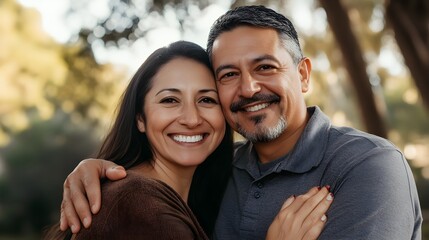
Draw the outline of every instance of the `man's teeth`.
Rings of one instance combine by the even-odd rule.
[[[265,108],[269,106],[271,104],[267,103],[262,103],[264,104],[260,104],[256,105],[246,108],[245,109],[246,112],[254,112]]]
[[[173,139],[178,142],[189,143],[193,143],[201,141],[203,139],[203,135],[186,136],[184,135],[176,135],[172,137],[174,138]]]

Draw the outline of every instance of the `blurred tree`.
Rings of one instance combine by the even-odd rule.
[[[95,21],[98,22],[94,25],[83,27],[77,36],[85,42],[93,43],[95,39],[100,40],[107,46],[126,44],[131,44],[138,39],[145,37],[147,33],[161,26],[167,22],[169,14],[173,14],[179,25],[180,30],[183,31],[186,25],[194,23],[189,21],[189,16],[192,16],[196,9],[202,9],[213,3],[218,1],[215,0],[132,0],[108,0],[109,13],[104,17],[93,19],[91,22]],[[72,6],[69,12],[69,16],[79,15],[80,16],[84,15],[86,9],[90,2],[81,0],[71,1]]]
[[[39,239],[38,234],[43,226],[58,220],[63,181],[80,160],[88,157],[96,150],[101,132],[110,121],[113,108],[116,104],[125,81],[125,69],[119,69],[107,64],[102,65],[97,63],[91,49],[86,41],[71,42],[65,45],[57,43],[42,30],[39,13],[21,6],[14,0],[0,0],[0,230],[1,236],[25,235],[24,239]]]
[[[54,114],[54,117],[48,120],[36,120],[30,123],[30,127],[14,136],[13,141],[7,146],[0,149],[4,174],[0,174],[0,230],[1,234],[28,236],[37,236],[42,228],[59,220],[60,202],[62,198],[62,185],[65,178],[73,169],[80,160],[87,157],[95,152],[98,142],[96,135],[90,133],[94,130],[90,123],[73,124],[71,116],[63,112],[59,111]]]
[[[58,44],[41,29],[40,17],[36,11],[23,8],[13,0],[2,0],[0,4],[0,99],[0,145],[5,145],[4,137],[24,129],[29,126],[28,110],[34,108],[41,119],[50,119],[55,111],[60,110],[70,113],[74,116],[74,122],[84,118],[93,122],[95,127],[101,121],[106,121],[106,116],[110,116],[112,107],[116,103],[125,79],[125,70],[120,70],[110,65],[102,65],[98,64],[87,42],[82,41],[65,45]]]
[[[386,0],[386,18],[395,33],[395,37],[407,65],[415,82],[416,86],[419,91],[427,110],[429,111],[429,82],[428,75],[429,77],[429,1],[425,0]]]
[[[366,70],[367,66],[363,58],[363,54],[360,46],[352,30],[347,11],[339,0],[320,0],[321,5],[325,9],[330,27],[333,32],[341,50],[344,64],[349,74],[350,79],[354,87],[360,108],[362,117],[367,131],[376,135],[386,138],[387,136],[387,130],[379,110],[377,108],[376,102],[370,82],[369,77]]]

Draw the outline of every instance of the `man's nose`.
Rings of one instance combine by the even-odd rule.
[[[191,128],[195,127],[201,124],[203,120],[202,119],[201,115],[196,105],[194,104],[187,104],[183,107],[183,111],[179,119],[179,123],[188,127]]]
[[[261,91],[261,87],[259,84],[258,80],[253,77],[250,73],[245,73],[240,77],[242,77],[241,86],[241,96],[245,98],[249,98],[253,97],[253,95]]]

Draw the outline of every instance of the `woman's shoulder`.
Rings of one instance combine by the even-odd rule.
[[[184,205],[186,205],[174,191],[164,183],[158,180],[148,178],[136,171],[129,170],[125,179],[114,181],[105,182],[102,187],[102,205],[98,214],[94,216],[91,229],[84,229],[77,236],[81,239],[156,239],[174,239],[175,234],[184,234],[184,239],[188,239],[195,234],[195,227],[190,226],[191,222],[187,213],[184,209]]]
[[[139,202],[152,199],[158,199],[163,197],[161,196],[166,196],[176,198],[179,200],[180,196],[170,187],[166,184],[161,181],[147,177],[135,170],[127,170],[127,174],[126,178],[116,181],[111,181],[105,182],[102,186],[102,197],[106,199],[125,198],[123,197],[129,198],[133,195],[133,199],[125,199],[128,201],[137,201]]]

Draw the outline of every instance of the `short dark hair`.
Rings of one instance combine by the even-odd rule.
[[[232,30],[237,27],[242,26],[249,26],[261,28],[271,28],[276,30],[283,45],[291,56],[295,64],[299,63],[303,56],[299,42],[297,33],[291,21],[283,15],[263,6],[241,6],[226,12],[225,14],[218,18],[212,26],[209,33],[207,45],[207,52],[211,60],[212,56],[212,50],[213,44],[216,39],[221,33]]]

